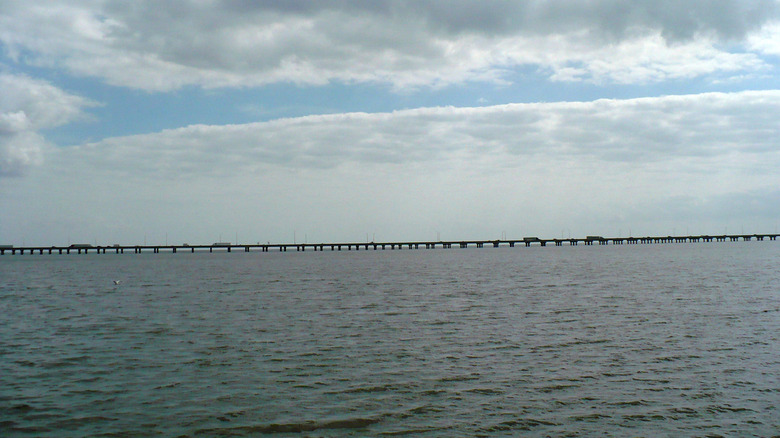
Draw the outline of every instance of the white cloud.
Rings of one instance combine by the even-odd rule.
[[[174,174],[178,176],[263,171],[268,167],[280,166],[294,169],[333,168],[348,165],[396,165],[438,163],[462,160],[478,164],[482,159],[492,164],[497,156],[507,165],[539,157],[565,162],[582,160],[630,163],[637,166],[683,159],[708,162],[737,154],[746,157],[756,155],[778,157],[780,128],[773,115],[780,113],[780,91],[762,91],[730,94],[714,93],[698,95],[584,102],[534,103],[471,108],[440,107],[372,114],[358,113],[312,116],[241,125],[214,126],[198,125],[151,134],[107,139],[93,144],[63,149],[64,153],[97,167],[144,174]]]
[[[762,29],[761,32],[751,35],[748,42],[751,49],[767,55],[780,56],[780,23],[775,23]]]
[[[46,82],[16,75],[0,74],[0,138],[0,176],[20,176],[31,166],[41,163],[48,144],[39,131],[63,125],[83,116],[82,107],[93,104],[87,100],[70,94],[53,86]]]
[[[0,17],[0,41],[13,59],[38,65],[63,67],[78,75],[99,77],[112,84],[151,90],[170,90],[190,84],[205,87],[254,86],[278,82],[321,84],[332,81],[389,83],[398,88],[443,85],[471,80],[501,81],[506,70],[525,65],[539,66],[557,80],[581,80],[640,83],[721,73],[738,75],[769,67],[754,53],[740,51],[744,41],[776,26],[778,4],[775,0],[662,1],[625,4],[609,0],[540,2],[486,1],[482,2],[398,1],[270,2],[217,2],[93,1],[83,0],[64,3],[7,2]],[[753,46],[765,51],[768,38]]]

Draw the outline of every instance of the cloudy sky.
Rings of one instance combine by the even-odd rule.
[[[776,232],[780,215],[780,1],[772,0],[353,1],[85,0],[52,1],[0,0],[0,244],[26,245],[172,243],[329,241],[475,239],[601,235],[607,236]]]

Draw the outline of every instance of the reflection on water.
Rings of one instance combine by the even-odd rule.
[[[0,264],[0,429],[5,436],[164,435],[255,435],[264,433],[372,436],[415,434],[432,436],[609,434],[634,436],[773,435],[779,430],[778,416],[780,353],[780,247],[774,241],[636,246],[279,253],[4,256]]]

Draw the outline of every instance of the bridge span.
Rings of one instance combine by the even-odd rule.
[[[273,251],[343,251],[420,249],[486,247],[546,246],[604,245],[638,245],[679,243],[755,241],[776,240],[779,234],[735,234],[729,235],[619,237],[587,236],[583,238],[542,239],[535,237],[526,237],[519,239],[477,240],[366,242],[317,243],[236,244],[223,242],[206,245],[119,245],[103,246],[87,244],[77,244],[66,246],[24,246],[0,245],[0,255],[49,254],[103,254],[110,253],[123,254],[127,251],[136,254],[149,252],[158,253],[162,251],[174,253],[181,252],[226,252],[241,251],[245,252],[256,251],[266,252]]]

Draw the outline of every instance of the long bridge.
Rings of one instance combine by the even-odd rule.
[[[588,236],[581,238],[541,239],[537,237],[526,237],[519,239],[477,240],[366,242],[324,243],[309,243],[245,244],[222,242],[205,245],[118,245],[102,246],[87,244],[74,244],[67,246],[26,246],[0,245],[0,255],[49,254],[87,254],[91,253],[102,254],[110,253],[123,254],[127,251],[137,254],[147,252],[158,253],[162,251],[174,253],[181,252],[224,252],[241,251],[245,252],[256,251],[266,252],[273,251],[335,251],[384,250],[452,248],[485,247],[545,246],[549,245],[560,246],[566,245],[575,246],[580,244],[587,245],[659,244],[674,243],[723,242],[776,240],[780,234],[726,234],[720,235],[621,237]]]

